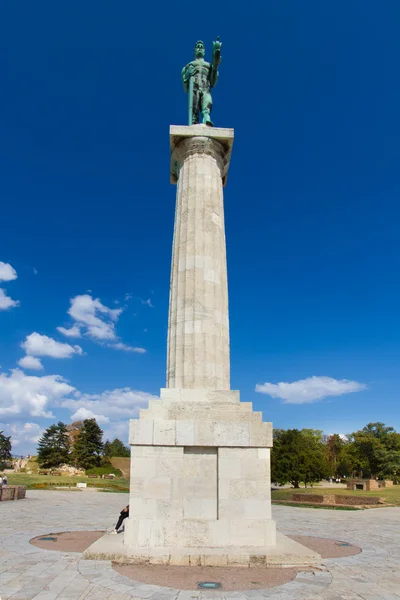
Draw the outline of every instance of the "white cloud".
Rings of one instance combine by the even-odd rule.
[[[102,419],[116,420],[133,418],[139,414],[139,408],[147,407],[149,399],[156,399],[157,397],[151,394],[126,387],[121,389],[107,390],[99,394],[82,394],[76,399],[66,399],[61,402],[61,406],[68,409],[73,413],[70,419],[75,420],[76,414],[83,409],[85,409],[94,415],[100,416]]]
[[[11,281],[17,279],[17,274],[15,270],[10,264],[0,261],[0,281]]]
[[[148,300],[141,300],[142,304],[144,304],[152,308],[155,306],[152,303],[150,298],[146,299]]]
[[[40,359],[35,357],[26,355],[25,357],[21,358],[18,362],[19,366],[26,369],[39,370],[43,370],[43,366]]]
[[[116,339],[115,324],[123,310],[122,308],[115,309],[111,309],[102,304],[99,299],[94,299],[88,294],[83,294],[75,297],[71,299],[71,305],[68,314],[80,325],[86,327],[88,336],[98,340],[112,340]]]
[[[139,347],[133,347],[125,344],[121,342],[115,342],[117,343],[108,344],[108,346],[117,349],[129,352],[137,353],[141,354],[146,353],[146,349]]]
[[[81,334],[80,327],[77,325],[73,325],[71,328],[57,327],[57,330],[61,333],[67,337],[77,338],[82,337]]]
[[[284,403],[296,404],[313,403],[329,396],[338,396],[349,393],[361,391],[367,388],[365,384],[344,379],[338,380],[328,377],[320,376],[312,376],[312,377],[290,383],[284,382],[273,384],[268,382],[256,385],[255,391],[269,395],[275,398],[281,398]]]
[[[129,301],[133,297],[132,293],[126,293],[124,297],[125,302],[126,301]]]
[[[5,435],[11,436],[11,440],[13,453],[17,447],[20,454],[24,453],[24,448],[28,448],[28,454],[36,445],[44,431],[42,427],[36,423],[27,422],[25,423],[0,423],[0,430],[3,430]]]
[[[9,374],[5,373],[0,373],[0,415],[12,416],[16,417],[27,416],[50,418],[55,418],[48,406],[54,404],[70,395],[76,389],[71,386],[59,375],[52,375],[39,377],[37,376],[27,375],[19,369],[13,369]]]
[[[6,310],[10,308],[19,306],[19,301],[14,301],[11,297],[7,296],[7,295],[1,287],[0,290],[0,310]]]
[[[127,388],[108,390],[98,394],[82,394],[59,375],[43,376],[29,376],[17,368],[8,374],[0,372],[0,422],[0,430],[4,429],[7,435],[12,435],[12,442],[14,447],[18,446],[18,454],[34,453],[38,439],[42,434],[43,430],[42,426],[29,420],[33,417],[57,420],[58,416],[52,413],[51,409],[67,409],[71,421],[95,418],[104,429],[104,439],[113,439],[117,436],[126,443],[128,438],[129,419],[138,417],[140,407],[147,407],[149,400],[158,398],[152,394]],[[64,422],[65,417],[60,416]]]
[[[96,414],[90,410],[84,407],[81,407],[70,417],[72,422],[80,420],[90,419],[95,418],[99,424],[104,424],[109,423],[110,419],[103,415]]]
[[[0,261],[0,281],[11,281],[17,279],[17,273],[13,267],[10,264]],[[19,306],[19,301],[16,301],[7,295],[4,289],[0,288],[0,310],[7,310],[11,308]]]
[[[76,345],[72,346],[68,344],[58,342],[52,338],[35,332],[26,337],[25,341],[21,343],[21,347],[25,350],[28,355],[37,356],[47,356],[55,358],[69,358],[74,354],[82,354],[82,348]]]
[[[57,330],[68,337],[81,337],[81,328],[84,334],[101,344],[119,350],[141,354],[146,352],[145,348],[131,346],[122,342],[115,332],[115,325],[124,309],[120,308],[111,309],[103,304],[99,299],[94,299],[89,293],[73,297],[70,301],[70,307],[68,313],[76,323],[71,328],[57,327]]]

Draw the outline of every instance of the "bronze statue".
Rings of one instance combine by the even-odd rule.
[[[205,48],[202,41],[198,41],[195,46],[195,59],[184,67],[182,71],[182,78],[185,91],[188,95],[188,109],[189,115],[188,124],[190,125],[199,123],[199,115],[202,114],[202,123],[208,126],[213,126],[210,116],[212,108],[212,99],[210,91],[216,84],[218,79],[218,67],[221,59],[220,55],[221,45],[218,36],[216,40],[213,44],[212,60],[211,64],[205,61]]]

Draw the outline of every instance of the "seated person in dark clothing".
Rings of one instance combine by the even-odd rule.
[[[119,529],[121,526],[125,518],[129,517],[129,505],[127,505],[121,512],[114,530],[110,533],[113,534],[117,534]]]

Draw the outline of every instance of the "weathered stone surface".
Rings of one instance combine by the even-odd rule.
[[[275,539],[275,525],[271,518],[270,477],[270,448],[249,447],[249,440],[242,441],[243,423],[205,421],[173,421],[179,434],[196,441],[193,445],[178,446],[158,445],[132,447],[131,517],[126,528],[125,544],[134,553],[136,548],[145,548],[155,538],[160,547],[176,546],[177,548],[204,547],[215,548],[240,545],[257,546],[273,546]],[[170,432],[171,428],[168,421],[163,430]]]
[[[6,501],[24,499],[26,495],[26,486],[7,485],[5,486],[0,486],[0,501]]]

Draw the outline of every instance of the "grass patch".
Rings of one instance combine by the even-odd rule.
[[[55,487],[76,488],[76,483],[81,482],[86,483],[88,487],[95,487],[105,491],[126,493],[129,492],[129,479],[118,477],[112,480],[106,480],[98,478],[91,478],[83,476],[71,477],[65,475],[61,476],[44,475],[20,473],[12,473],[8,475],[8,483],[11,485],[23,485],[30,489],[54,489]]]
[[[398,506],[400,506],[400,485],[396,485],[389,488],[380,488],[377,490],[367,492],[363,491],[354,491],[341,488],[336,488],[328,487],[324,488],[320,487],[317,488],[285,489],[276,490],[272,491],[272,500],[292,501],[293,493],[320,494],[333,494],[351,496],[378,496],[384,499],[386,503]],[[300,505],[297,502],[296,505]]]

